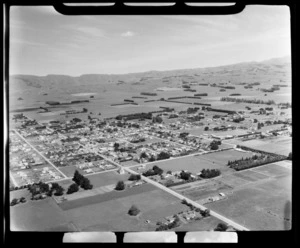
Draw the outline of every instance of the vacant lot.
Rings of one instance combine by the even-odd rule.
[[[291,221],[291,176],[281,176],[283,177],[265,180],[258,184],[248,184],[248,187],[239,189],[232,194],[228,196],[228,199],[224,201],[211,203],[207,204],[207,207],[245,226],[251,230],[288,230],[291,226],[290,219]]]

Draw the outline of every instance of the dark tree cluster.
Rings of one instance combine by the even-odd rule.
[[[32,196],[32,199],[42,199],[45,197],[42,195],[52,196],[53,192],[55,196],[59,196],[63,194],[64,190],[62,186],[61,186],[57,183],[51,183],[51,188],[48,183],[38,182],[40,183],[36,183],[29,186],[28,189]]]
[[[71,194],[77,192],[79,190],[79,186],[75,183],[74,183],[70,185],[67,191],[67,194]]]
[[[157,166],[155,164],[152,169],[150,169],[143,173],[143,176],[150,177],[148,176],[161,175],[163,174],[163,170]]]
[[[259,166],[266,164],[280,161],[286,159],[286,156],[283,156],[275,154],[270,154],[261,152],[260,151],[261,155],[255,155],[251,157],[245,159],[243,158],[239,160],[230,161],[229,160],[227,165],[231,168],[235,169],[237,171],[246,169]],[[255,150],[250,148],[242,147],[244,150],[247,149],[255,152]]]
[[[163,231],[171,229],[179,226],[180,224],[180,220],[178,216],[179,215],[175,215],[174,221],[172,222],[167,224],[159,223],[159,227],[157,227],[155,231]]]
[[[122,119],[126,120],[141,119],[150,119],[151,121],[152,117],[152,113],[148,112],[150,113],[138,113],[126,115],[119,115],[115,118],[118,120],[122,120]]]
[[[180,178],[187,181],[188,180],[191,178],[191,173],[189,172],[181,171],[180,176]]]
[[[223,101],[232,102],[237,102],[241,103],[240,102],[256,104],[265,104],[269,105],[274,104],[276,103],[272,100],[265,101],[258,99],[251,99],[239,98],[223,97],[219,100]]]
[[[219,149],[219,145],[221,145],[221,141],[219,141],[213,140],[210,144],[209,146],[211,150],[218,150]]]
[[[184,199],[180,202],[183,204],[188,205],[186,206],[190,207],[191,210],[195,210],[195,211],[200,213],[203,217],[207,217],[210,216],[210,211],[209,209],[201,210],[201,209],[194,206],[190,203],[189,203]]]
[[[131,174],[129,178],[127,179],[131,181],[136,181],[141,179],[141,176],[138,174]]]
[[[10,206],[12,206],[16,205],[20,203],[25,203],[26,201],[25,197],[22,197],[18,199],[16,198],[15,198],[11,201]]]
[[[192,114],[197,112],[200,108],[198,107],[194,107],[196,108],[188,108],[187,110],[187,114]]]
[[[125,188],[125,183],[123,181],[119,181],[116,185],[115,189],[119,191],[126,189]]]
[[[203,169],[201,172],[201,173],[200,177],[205,178],[211,178],[219,176],[221,174],[220,170],[216,169]]]
[[[163,119],[159,116],[155,116],[157,117],[153,117],[152,120],[153,123],[162,123],[163,121]]]
[[[157,160],[161,160],[168,159],[170,158],[170,154],[166,152],[163,151],[159,153],[157,157]]]
[[[86,190],[94,188],[93,187],[93,186],[90,182],[90,180],[82,175],[76,170],[75,172],[72,180],[79,186]]]

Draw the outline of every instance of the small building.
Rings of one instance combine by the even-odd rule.
[[[123,168],[122,167],[120,168],[116,171],[120,174],[124,174],[125,172]]]

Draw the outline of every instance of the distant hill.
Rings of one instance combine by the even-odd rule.
[[[258,79],[262,78],[266,73],[271,74],[275,72],[280,72],[285,73],[288,78],[291,70],[291,57],[289,57],[275,58],[259,62],[254,61],[222,66],[205,68],[187,69],[164,71],[153,71],[124,74],[87,74],[76,77],[65,75],[49,75],[45,76],[23,75],[14,75],[10,76],[9,88],[10,94],[36,89],[40,91],[57,90],[69,90],[77,86],[85,86],[91,89],[95,86],[116,84],[125,83],[147,82],[151,83],[155,80],[161,80],[170,77],[175,78],[178,80],[182,79],[197,80],[221,80],[240,75],[239,80],[244,79],[255,74]]]

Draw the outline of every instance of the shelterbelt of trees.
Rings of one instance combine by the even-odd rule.
[[[239,98],[227,97],[224,97],[220,98],[220,101],[235,102],[239,103],[243,102],[244,103],[261,104],[265,104],[269,105],[274,104],[276,103],[272,100],[265,101],[258,99],[251,99]]]

